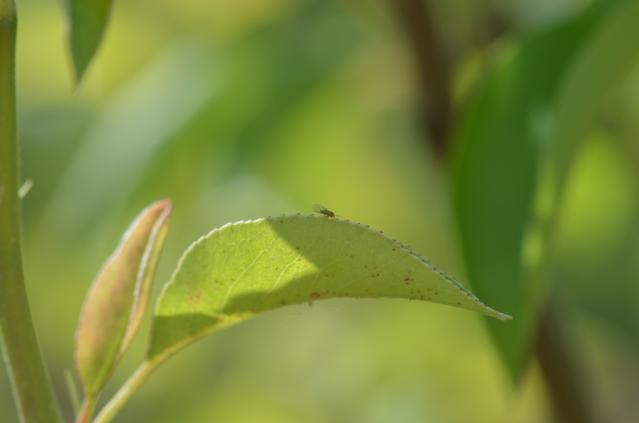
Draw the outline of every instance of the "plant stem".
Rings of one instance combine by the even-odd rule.
[[[83,402],[77,415],[76,423],[90,423],[96,406],[97,398],[90,397],[86,397]]]
[[[147,361],[143,362],[133,374],[121,387],[114,396],[102,409],[93,421],[93,423],[106,423],[110,422],[129,399],[139,388],[147,378],[157,367],[163,360],[159,360]]]
[[[79,398],[80,398],[79,392],[72,374],[68,369],[65,373],[65,380],[69,397],[74,415],[78,415],[80,411],[80,407],[81,407]]]
[[[60,419],[53,393],[38,344],[30,312],[23,275],[21,249],[20,201],[17,194],[18,188],[18,154],[16,130],[15,79],[15,47],[17,23],[14,0],[0,0],[0,337],[2,341],[4,356],[12,384],[18,414],[22,422],[59,422]]]

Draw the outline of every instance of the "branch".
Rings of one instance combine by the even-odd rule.
[[[391,0],[396,10],[413,52],[418,69],[420,94],[425,107],[424,114],[424,120],[427,126],[428,134],[426,141],[431,143],[433,149],[439,158],[444,158],[448,150],[447,139],[453,118],[450,88],[450,73],[446,54],[432,16],[428,1],[424,0]]]
[[[594,419],[589,407],[578,376],[578,372],[575,367],[574,358],[570,353],[566,340],[566,336],[561,327],[561,321],[550,303],[541,317],[537,331],[537,337],[535,345],[536,354],[543,372],[556,421],[564,423],[592,423]]]
[[[18,414],[22,422],[59,422],[60,420],[50,383],[39,348],[29,308],[23,275],[20,238],[21,234],[20,221],[20,201],[18,197],[18,154],[16,134],[15,79],[15,57],[16,15],[13,0],[0,0],[0,332],[5,360],[12,383]]]

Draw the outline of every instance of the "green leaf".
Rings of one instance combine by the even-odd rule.
[[[77,368],[87,397],[95,398],[110,375],[119,357],[124,353],[137,329],[147,304],[150,287],[160,251],[168,228],[171,206],[170,201],[165,200],[153,204],[141,212],[126,232],[114,253],[107,261],[95,280],[84,302],[76,335],[76,344],[75,351]]]
[[[602,204],[616,210],[599,219],[620,224],[625,220],[615,214],[625,209],[610,201],[616,197],[632,202],[633,194],[628,192],[629,188],[622,185],[624,167],[622,163],[613,163],[611,169],[601,170],[605,175],[597,175],[597,168],[587,170],[590,174],[580,175],[584,171],[574,166],[576,157],[583,156],[583,145],[593,127],[597,122],[597,115],[607,103],[608,98],[618,92],[620,87],[637,68],[639,60],[639,50],[631,40],[639,40],[639,2],[635,0],[624,0],[615,7],[574,61],[562,83],[554,105],[555,123],[551,137],[553,149],[553,168],[557,182],[555,207],[562,206],[559,197],[564,194],[569,183],[581,183],[580,178],[586,178],[585,196],[594,204]],[[611,332],[620,334],[624,341],[639,343],[638,331],[636,283],[636,241],[631,228],[616,241],[606,247],[602,246],[601,240],[596,241],[603,253],[585,265],[576,266],[579,270],[576,275],[564,273],[554,279],[562,281],[563,298],[565,302],[581,303],[585,310],[610,324]],[[560,229],[565,230],[563,223],[571,225],[570,218],[583,216],[583,211],[575,208],[584,202],[570,198],[573,202],[564,207]],[[605,148],[599,148],[592,159],[587,155],[588,160],[601,166],[611,159]],[[600,222],[595,231],[588,227],[588,233],[593,237],[606,226]],[[633,152],[627,151],[619,153],[632,160]],[[614,139],[603,139],[609,148],[613,147]],[[606,186],[601,194],[597,192],[597,184]],[[608,228],[607,237],[614,238],[616,233]],[[628,164],[636,170],[637,162]],[[592,208],[584,214],[595,213]],[[567,280],[560,277],[572,278]]]
[[[184,346],[210,333],[258,314],[287,305],[305,303],[311,304],[318,300],[347,297],[368,298],[386,297],[430,301],[477,311],[502,320],[509,317],[486,306],[454,279],[404,245],[359,223],[316,215],[290,215],[232,223],[215,230],[194,243],[184,254],[172,279],[165,287],[155,312],[148,359],[151,363],[161,361]]]
[[[459,149],[455,158],[454,188],[454,202],[461,235],[463,252],[470,281],[478,295],[496,307],[514,316],[515,320],[509,325],[497,325],[489,320],[488,324],[498,349],[513,379],[517,380],[524,369],[538,306],[538,289],[524,265],[524,242],[530,221],[537,187],[539,159],[544,141],[548,139],[549,114],[557,89],[571,61],[606,9],[599,5],[565,23],[528,38],[506,54],[487,78],[462,115],[454,143]]]
[[[66,0],[66,7],[69,30],[69,46],[75,73],[76,82],[80,81],[100,44],[108,21],[112,5],[112,0]]]
[[[639,60],[639,50],[634,42],[628,40],[639,40],[639,2],[635,0],[618,1],[576,58],[567,73],[558,92],[554,107],[555,118],[552,137],[553,147],[556,151],[555,166],[559,184],[558,194],[562,191],[568,173],[588,130],[592,128],[597,113],[609,95],[634,71]]]
[[[181,187],[171,194],[187,191],[197,181],[183,180],[189,172],[171,172],[176,163],[196,162],[194,151],[201,152],[185,139],[182,131],[216,96],[214,87],[217,76],[210,59],[213,53],[197,42],[187,40],[173,43],[165,48],[105,103],[70,161],[64,167],[64,173],[58,184],[43,217],[44,225],[51,230],[65,226],[64,236],[70,243],[79,236],[84,238],[95,229],[97,219],[103,215],[102,210],[122,208],[127,199],[150,196],[149,190],[135,193],[135,188],[144,176],[153,181],[152,186],[164,187],[172,184]],[[170,159],[165,160],[148,176],[150,164],[161,152],[169,150]],[[83,198],[83,206],[71,209],[66,206],[76,198]],[[112,163],[118,163],[118,172],[113,172]],[[157,189],[164,194],[169,191]]]
[[[599,2],[569,22],[525,40],[511,57],[501,63],[489,77],[464,115],[456,142],[461,147],[457,157],[454,187],[456,208],[462,236],[462,243],[471,284],[482,298],[516,318],[512,325],[496,325],[488,321],[497,346],[513,378],[517,380],[524,369],[539,306],[543,304],[546,287],[542,267],[547,258],[565,181],[575,154],[606,96],[628,75],[639,57],[639,51],[626,41],[639,38],[639,1]]]

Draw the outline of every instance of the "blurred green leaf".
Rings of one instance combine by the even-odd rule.
[[[573,314],[581,314],[592,320],[605,324],[607,334],[614,335],[629,348],[636,351],[639,347],[639,286],[636,282],[639,269],[639,162],[632,159],[634,155],[627,144],[604,134],[598,134],[590,138],[580,150],[567,184],[557,243],[557,256],[553,263],[553,279],[563,307],[570,308]],[[637,144],[634,135],[630,142]]]
[[[164,145],[171,142],[176,132],[193,119],[216,93],[217,74],[214,70],[211,52],[199,43],[181,39],[167,47],[109,101],[90,129],[84,141],[68,164],[43,217],[44,226],[51,230],[62,227],[68,228],[60,237],[76,238],[85,237],[87,232],[95,229],[97,219],[104,218],[104,210],[117,208],[125,198],[131,196],[140,175],[148,172],[147,165]],[[81,199],[83,207],[67,207]],[[180,145],[185,151],[192,151],[187,147]],[[160,170],[154,175],[159,178]],[[164,190],[160,195],[167,196]]]
[[[585,137],[587,130],[592,128],[595,116],[601,109],[606,99],[636,68],[639,57],[639,50],[634,42],[628,40],[639,40],[639,0],[625,0],[618,3],[605,18],[571,65],[559,88],[554,107],[554,122],[552,138],[552,148],[556,150],[556,159],[555,164],[559,185],[558,194],[561,194],[568,173],[575,158],[575,154]]]
[[[87,397],[95,397],[105,383],[118,359],[128,346],[138,327],[147,304],[150,286],[168,227],[171,205],[167,199],[153,204],[143,211],[139,215],[126,232],[116,250],[102,268],[87,295],[82,310],[76,336],[76,363]]]
[[[524,367],[539,304],[543,299],[544,281],[538,267],[547,253],[549,231],[553,230],[565,180],[577,150],[607,94],[632,70],[639,54],[626,40],[639,38],[639,2],[628,0],[597,4],[569,22],[524,41],[511,58],[500,64],[490,76],[463,117],[457,141],[460,147],[455,176],[455,199],[464,252],[471,282],[481,297],[516,317],[514,325],[498,325],[488,322],[498,347],[514,379],[518,379]]]
[[[166,286],[159,300],[154,318],[148,360],[156,363],[194,341],[214,331],[246,319],[256,314],[287,305],[341,297],[359,297],[363,298],[386,297],[429,301],[469,309],[503,320],[509,317],[486,306],[454,279],[414,252],[408,247],[358,223],[314,215],[294,215],[260,219],[229,224],[213,231],[193,244],[183,256],[172,279]]]
[[[548,113],[558,86],[577,51],[607,9],[599,5],[565,23],[532,36],[522,42],[500,61],[477,92],[460,119],[461,124],[456,134],[455,145],[459,147],[456,157],[454,177],[454,199],[468,275],[479,296],[515,317],[512,325],[497,325],[487,321],[497,347],[514,379],[518,379],[525,365],[525,353],[528,349],[535,318],[536,304],[535,286],[529,286],[522,259],[524,238],[530,218],[538,175],[537,170],[542,143],[548,136]]]
[[[76,82],[80,81],[99,46],[107,25],[112,5],[112,0],[66,0],[66,7],[69,30],[69,46],[75,73]]]
[[[582,170],[574,166],[575,159],[580,155],[588,132],[596,122],[597,115],[620,86],[637,69],[639,50],[630,40],[639,40],[639,1],[622,1],[609,15],[573,63],[560,88],[554,107],[556,116],[552,136],[554,155],[553,169],[557,179],[557,195],[572,194],[569,184],[584,184],[581,180],[587,178],[581,196],[592,204],[586,205],[582,199],[570,198],[565,207],[560,229],[564,230],[585,219],[591,214],[599,214],[596,224],[581,225],[579,231],[588,231],[578,239],[581,247],[590,245],[586,238],[591,237],[590,247],[596,246],[599,251],[584,263],[584,253],[570,266],[560,262],[555,280],[565,282],[560,286],[566,302],[577,302],[590,313],[607,322],[612,333],[619,333],[624,341],[637,347],[639,329],[637,317],[636,259],[638,248],[636,218],[617,232],[606,226],[605,221],[623,225],[624,220],[619,214],[627,213],[636,217],[636,211],[613,200],[616,196],[630,202],[633,196],[618,175],[624,170],[623,162],[615,163],[613,168],[602,171],[590,168],[591,175],[581,175]],[[627,176],[629,181],[636,181],[637,160],[626,165],[636,174]],[[636,155],[627,146],[617,153],[629,159]],[[598,151],[595,157],[600,166],[608,160],[608,155]],[[611,241],[605,242],[594,237],[604,232]],[[609,148],[613,147],[614,139],[606,139]],[[635,135],[629,143],[636,143]]]
[[[312,1],[297,3],[284,15],[273,21],[260,25],[222,49],[216,49],[209,53],[218,56],[213,68],[207,73],[216,76],[216,92],[194,117],[175,132],[170,141],[161,146],[146,168],[137,187],[139,193],[148,193],[149,189],[161,187],[166,196],[166,187],[177,187],[170,195],[172,199],[180,198],[180,205],[192,200],[193,195],[185,187],[197,192],[203,182],[208,186],[224,182],[250,167],[263,167],[266,156],[273,155],[281,159],[283,151],[291,150],[281,132],[292,122],[346,70],[350,67],[361,53],[366,35],[344,5],[334,1]],[[183,163],[202,172],[184,172]]]

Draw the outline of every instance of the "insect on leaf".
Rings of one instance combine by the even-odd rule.
[[[334,212],[319,204],[314,204],[312,209],[316,212],[328,217],[335,217],[335,213]]]

